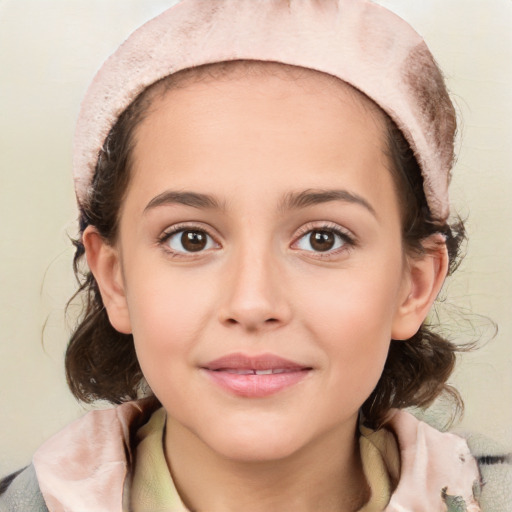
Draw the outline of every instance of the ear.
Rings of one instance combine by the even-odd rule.
[[[124,282],[120,258],[118,250],[106,241],[93,226],[88,226],[84,231],[82,238],[85,249],[87,261],[89,267],[98,285],[104,306],[111,324],[117,331],[127,334],[131,334],[131,327],[126,299]]]
[[[404,288],[401,300],[393,322],[391,338],[397,340],[404,340],[412,337],[418,330],[425,319],[443,284],[448,271],[449,258],[444,237],[440,234],[436,234],[429,237],[422,243],[424,251],[419,255],[407,256],[407,266],[404,278]]]

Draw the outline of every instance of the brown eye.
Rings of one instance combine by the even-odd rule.
[[[198,231],[184,231],[181,237],[181,242],[183,247],[186,251],[193,252],[201,251],[206,247],[207,243],[207,237],[206,233]]]
[[[174,251],[180,253],[190,253],[203,251],[211,248],[215,246],[215,243],[209,234],[202,230],[196,229],[181,229],[167,237],[166,244]]]
[[[351,238],[338,229],[333,228],[313,229],[304,234],[295,244],[295,247],[304,251],[323,253],[337,250],[347,246],[352,246],[353,242]]]
[[[309,241],[312,248],[316,251],[323,252],[331,250],[334,246],[336,241],[334,233],[326,231],[312,231],[309,236],[310,240]]]

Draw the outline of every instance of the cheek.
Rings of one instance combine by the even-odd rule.
[[[392,321],[399,305],[399,300],[401,285],[401,275],[400,270],[395,264],[395,269],[376,271],[369,268],[343,269],[331,272],[328,279],[316,279],[312,277],[311,282],[304,282],[301,290],[296,291],[302,298],[301,305],[305,317],[311,320],[311,328],[317,327],[323,329],[327,337],[338,334],[351,339],[363,339],[367,338],[370,343],[372,337],[370,333],[390,335]]]
[[[324,282],[322,287],[313,288],[305,297],[302,305],[308,329],[322,346],[327,358],[333,385],[351,389],[365,397],[371,392],[379,379],[386,360],[389,347],[393,320],[398,304],[400,272],[373,272],[369,271],[349,272],[340,271],[338,277]]]
[[[191,276],[174,275],[164,268],[154,266],[139,275],[135,272],[130,273],[131,279],[128,285],[127,301],[138,360],[149,382],[153,374],[157,375],[192,357],[195,344],[199,342],[200,336],[208,317],[211,305],[207,290],[196,288],[201,285]]]

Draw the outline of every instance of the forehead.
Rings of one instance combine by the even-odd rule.
[[[177,187],[189,188],[190,184],[207,189],[219,187],[227,193],[226,183],[234,185],[240,181],[249,182],[264,178],[269,188],[290,186],[299,179],[312,188],[325,187],[329,180],[348,173],[338,171],[352,167],[352,174],[360,174],[361,181],[374,182],[376,173],[387,173],[385,117],[378,107],[364,95],[338,79],[312,70],[273,63],[260,64],[248,67],[238,65],[227,68],[195,71],[159,84],[150,93],[150,105],[143,120],[136,129],[134,150],[132,156],[132,183],[156,193],[167,183]]]
[[[295,95],[299,89],[306,100],[314,95],[318,101],[323,97],[326,103],[339,101],[344,104],[349,101],[365,110],[375,118],[376,122],[382,122],[385,115],[380,107],[371,99],[351,85],[331,75],[308,68],[275,62],[241,60],[235,61],[221,62],[187,69],[171,75],[150,87],[145,94],[145,103],[152,105],[154,111],[170,91],[184,91],[192,95],[215,95],[215,90],[224,86],[236,95],[236,86],[251,89],[251,95],[268,94],[270,89],[285,96]]]

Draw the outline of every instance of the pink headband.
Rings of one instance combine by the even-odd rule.
[[[83,101],[75,135],[73,165],[77,199],[81,205],[87,200],[99,153],[108,134],[120,115],[143,90],[160,79],[183,69],[205,64],[240,59],[278,62],[313,69],[335,76],[357,88],[371,98],[394,120],[410,144],[421,167],[427,201],[434,217],[444,221],[449,214],[448,187],[453,159],[453,140],[455,129],[455,114],[442,77],[424,41],[406,22],[389,11],[367,0],[183,0],[134,32],[104,64],[94,79]]]

